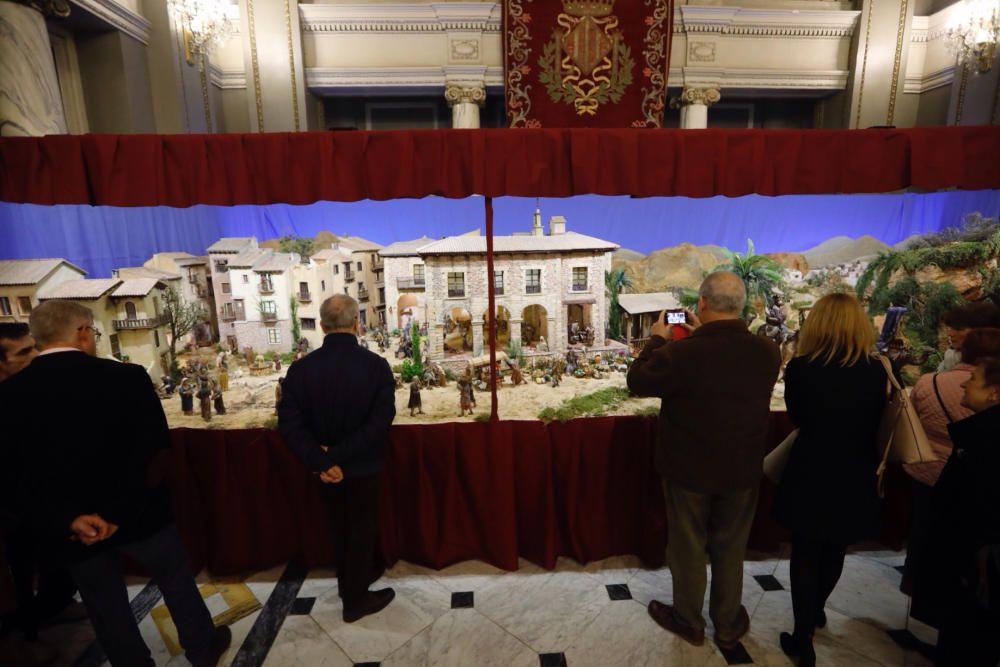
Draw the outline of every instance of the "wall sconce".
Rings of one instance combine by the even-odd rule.
[[[947,32],[950,49],[957,54],[960,66],[970,66],[976,73],[984,74],[990,71],[1000,36],[1000,0],[964,0],[954,8]]]
[[[170,0],[170,8],[177,26],[183,37],[184,58],[189,65],[197,64],[202,71],[208,56],[219,44],[234,33],[234,27],[227,13],[227,3],[223,0]]]

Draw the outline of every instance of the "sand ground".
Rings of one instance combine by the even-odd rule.
[[[211,422],[202,421],[196,398],[194,416],[183,415],[179,398],[176,394],[163,400],[163,406],[171,427],[207,428],[246,428],[274,426],[275,390],[278,378],[287,372],[287,366],[283,366],[282,371],[260,376],[251,375],[241,361],[230,360],[229,389],[224,395],[227,415],[213,415]],[[606,388],[626,386],[625,373],[613,373],[608,377],[600,380],[565,377],[559,387],[535,384],[529,378],[528,383],[515,387],[507,380],[498,391],[498,409],[502,419],[535,419],[545,407],[558,407],[563,401]],[[472,416],[459,417],[459,395],[456,382],[450,381],[445,388],[423,388],[421,395],[424,414],[411,417],[408,407],[409,387],[405,385],[396,391],[397,424],[430,423],[452,421],[470,421],[488,416],[490,408],[490,392],[476,392],[477,405]],[[642,410],[659,407],[659,399],[630,398],[616,409],[609,411],[608,415],[632,415]],[[783,385],[778,384],[772,402],[772,409],[783,410]],[[384,355],[392,365],[400,363],[388,351]],[[208,351],[202,353],[202,358],[208,360]],[[184,365],[186,358],[182,357],[180,364]]]

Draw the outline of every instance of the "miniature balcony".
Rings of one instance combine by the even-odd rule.
[[[417,290],[424,291],[426,284],[424,278],[399,278],[397,282],[397,288],[400,290]]]
[[[276,312],[272,312],[262,312],[261,317],[262,321],[267,322],[274,322],[278,320],[278,315]]]
[[[265,283],[261,282],[258,287],[260,294],[270,294],[274,292],[273,283]]]
[[[168,320],[167,315],[161,315],[154,318],[135,318],[120,320],[113,320],[111,324],[116,331],[127,330],[152,329],[167,324]]]
[[[300,291],[297,296],[299,302],[304,303],[311,303],[312,299],[311,293],[307,292],[302,292]]]

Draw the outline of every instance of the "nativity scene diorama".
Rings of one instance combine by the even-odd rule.
[[[283,377],[289,365],[323,345],[319,305],[333,294],[349,294],[360,303],[360,344],[385,357],[397,379],[397,423],[488,419],[489,395],[495,377],[501,418],[562,420],[578,416],[656,414],[659,401],[630,396],[624,376],[664,311],[694,310],[699,282],[713,270],[731,270],[742,278],[750,295],[744,316],[752,332],[775,340],[786,363],[795,353],[797,333],[815,300],[830,292],[851,291],[865,301],[880,343],[907,381],[936,367],[949,347],[941,321],[945,312],[961,303],[986,300],[1000,303],[1000,223],[973,214],[942,232],[913,236],[891,247],[872,237],[834,237],[806,251],[757,253],[752,239],[738,249],[684,243],[643,254],[612,241],[574,231],[565,216],[552,215],[545,224],[538,208],[522,232],[494,236],[493,275],[488,275],[485,236],[478,230],[436,239],[423,236],[382,245],[358,236],[323,232],[313,238],[288,236],[262,241],[250,236],[219,238],[200,255],[168,249],[154,254],[140,266],[116,268],[109,278],[87,278],[85,270],[65,259],[0,260],[0,320],[26,320],[37,303],[56,298],[77,301],[92,309],[100,335],[97,354],[143,366],[158,389],[171,425],[222,428],[273,426]],[[490,370],[489,329],[495,319],[495,368]],[[783,384],[777,383],[772,408],[783,409]],[[490,279],[495,294],[495,314],[487,306]]]

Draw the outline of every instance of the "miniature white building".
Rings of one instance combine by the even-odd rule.
[[[155,382],[169,371],[168,321],[162,311],[164,282],[151,278],[126,279],[109,278],[105,279],[79,279],[66,281],[48,288],[38,294],[39,301],[62,299],[77,302],[93,311],[95,326],[102,334],[97,347],[97,356],[128,361],[143,366]]]
[[[52,258],[50,259],[0,260],[0,322],[8,322],[27,321],[33,308],[39,304],[38,293],[67,281],[81,279],[87,272],[63,259]]]
[[[308,340],[311,350],[322,345],[324,335],[320,326],[320,306],[325,299],[336,294],[346,294],[346,285],[344,280],[345,266],[353,261],[350,254],[338,249],[328,248],[313,253],[308,264],[298,264],[292,268],[292,282],[298,304],[298,316],[300,323],[301,336]]]
[[[259,248],[255,237],[229,237],[219,239],[207,249],[212,288],[218,316],[218,327],[219,339],[232,350],[239,350],[233,324],[237,318],[232,296],[231,278],[228,273],[228,264],[230,259],[244,251]]]
[[[561,215],[550,218],[548,234],[543,232],[537,209],[532,234],[494,237],[494,277],[498,326],[497,345],[503,349],[510,341],[520,341],[524,347],[542,349],[541,338],[550,350],[565,350],[568,345],[568,329],[574,324],[581,328],[592,327],[599,345],[603,345],[607,311],[604,278],[612,263],[612,252],[620,246],[610,242],[566,230],[566,221]],[[466,235],[446,238],[420,247],[418,253],[424,261],[426,312],[431,357],[442,358],[446,350],[480,355],[483,351],[486,325],[489,318],[487,299],[486,237]],[[449,334],[445,325],[449,321],[463,323]]]
[[[385,289],[385,302],[387,306],[387,323],[389,329],[403,329],[412,321],[427,323],[425,267],[424,260],[419,253],[420,248],[432,243],[434,239],[424,236],[418,239],[393,243],[378,252],[384,261]]]
[[[386,321],[386,302],[383,259],[379,255],[382,246],[357,236],[338,236],[333,248],[347,254],[350,258],[341,268],[345,285],[344,292],[358,300],[360,308],[359,314],[363,327],[374,327]]]
[[[187,304],[199,304],[210,316],[210,323],[214,339],[219,340],[218,318],[208,257],[198,256],[183,252],[164,252],[155,254],[144,263],[145,267],[179,275],[182,279],[179,288],[182,301]]]
[[[290,351],[297,341],[293,341],[291,319],[291,301],[293,297],[292,267],[300,263],[300,255],[293,253],[281,253],[254,247],[228,258],[228,274],[234,319],[232,326],[239,351],[249,347],[256,351],[271,350],[282,353]]]

